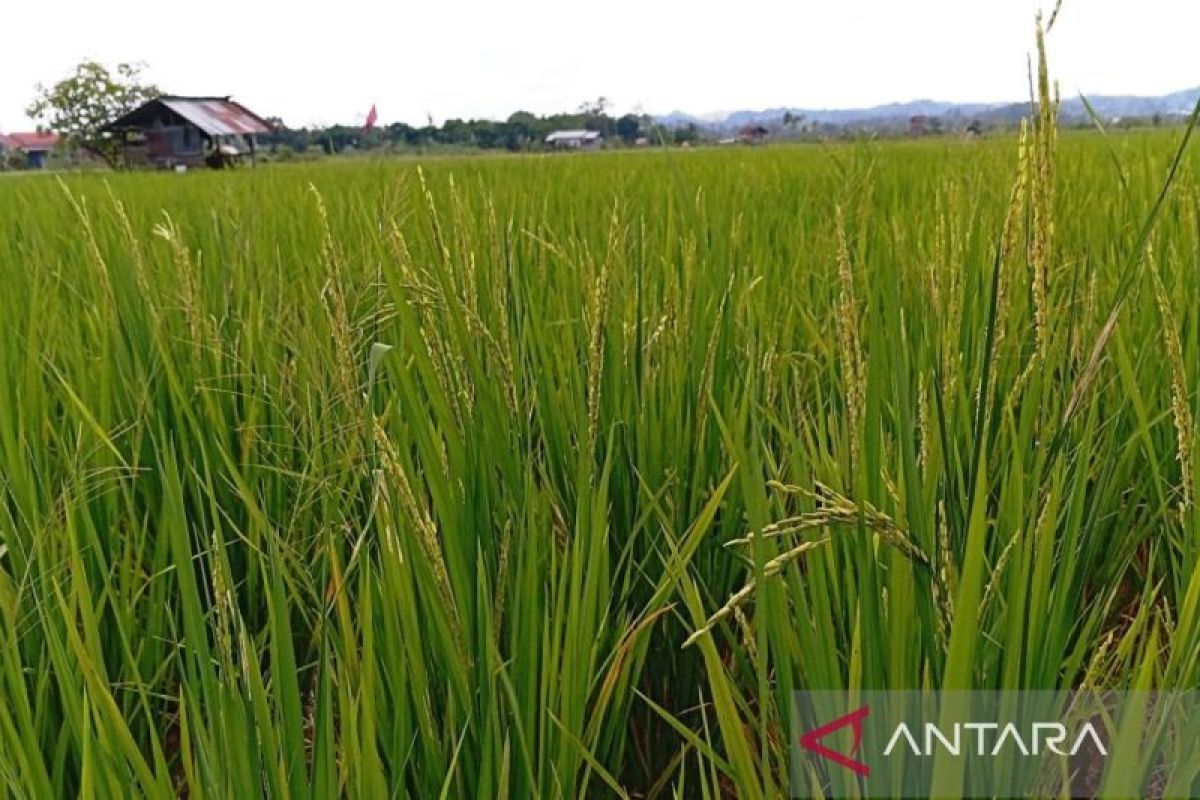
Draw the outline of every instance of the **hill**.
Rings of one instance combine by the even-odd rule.
[[[1011,124],[1029,113],[1029,102],[964,103],[919,99],[867,107],[839,109],[823,109],[780,106],[759,110],[741,110],[725,113],[699,115],[676,111],[654,117],[656,121],[669,127],[681,127],[689,124],[718,133],[732,131],[749,124],[779,124],[789,115],[811,125],[881,129],[907,126],[913,116],[938,117],[951,126],[976,120],[985,125]],[[1200,86],[1158,96],[1100,95],[1087,98],[1096,112],[1105,121],[1129,117],[1186,116],[1200,97]],[[1078,96],[1063,99],[1060,111],[1061,120],[1066,123],[1087,120],[1086,106]]]

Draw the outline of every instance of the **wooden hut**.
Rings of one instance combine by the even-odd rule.
[[[272,131],[269,123],[229,97],[196,97],[164,96],[148,102],[107,125],[103,130],[118,137],[125,161],[129,166],[149,166],[168,169],[197,166],[223,167],[247,160],[254,161],[257,150],[256,136]]]

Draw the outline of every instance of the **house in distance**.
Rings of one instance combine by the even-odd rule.
[[[225,167],[247,159],[254,162],[257,150],[256,136],[271,132],[271,125],[263,119],[229,97],[200,97],[162,96],[146,103],[105,126],[103,130],[118,137],[125,162],[131,166],[148,166],[168,169],[197,166]]]
[[[597,149],[603,146],[604,140],[602,135],[598,131],[582,130],[559,130],[551,133],[545,138],[545,143],[556,149]]]
[[[753,124],[749,124],[742,127],[738,133],[738,140],[744,144],[750,144],[754,145],[763,144],[769,134],[768,129],[761,125]]]
[[[10,152],[19,153],[24,156],[25,166],[30,169],[40,169],[45,168],[49,155],[59,143],[59,136],[53,133],[43,131],[31,132],[13,133],[6,135],[0,133],[0,158]]]

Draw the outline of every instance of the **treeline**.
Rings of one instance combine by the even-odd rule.
[[[275,132],[259,137],[262,146],[281,155],[313,152],[331,154],[360,151],[447,148],[505,150],[516,152],[546,149],[545,137],[555,130],[581,129],[599,132],[609,144],[628,145],[666,142],[677,144],[698,140],[701,132],[694,126],[668,129],[656,124],[649,115],[626,114],[616,117],[594,108],[577,112],[541,116],[519,110],[504,121],[481,119],[448,119],[441,125],[415,126],[403,123],[393,123],[366,130],[360,126],[336,125],[324,128],[289,128],[280,120],[274,118]]]

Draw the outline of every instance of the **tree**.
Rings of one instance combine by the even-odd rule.
[[[673,132],[673,137],[675,144],[679,145],[688,144],[700,140],[700,132],[695,123],[687,123],[686,125],[675,128]]]
[[[541,120],[532,113],[525,111],[518,111],[509,116],[506,122],[508,132],[506,146],[509,150],[516,151],[541,138],[543,125]]]
[[[637,140],[641,133],[641,121],[639,117],[633,114],[626,114],[619,118],[616,122],[615,128],[618,136],[628,144],[632,144]]]
[[[19,150],[14,149],[9,151],[0,151],[0,171],[11,170],[24,170],[27,166],[27,157]]]
[[[595,117],[603,116],[610,104],[608,98],[601,96],[593,101],[585,101],[578,107],[578,112],[586,116]]]
[[[143,64],[119,63],[113,72],[95,61],[84,61],[77,66],[72,74],[49,87],[39,83],[36,96],[26,111],[28,115],[64,137],[69,145],[88,149],[103,158],[114,168],[119,163],[120,151],[118,142],[101,134],[101,127],[161,94],[157,87],[142,81]]]
[[[473,142],[473,132],[471,126],[461,119],[453,118],[445,120],[442,126],[439,139],[443,144],[468,145]]]

